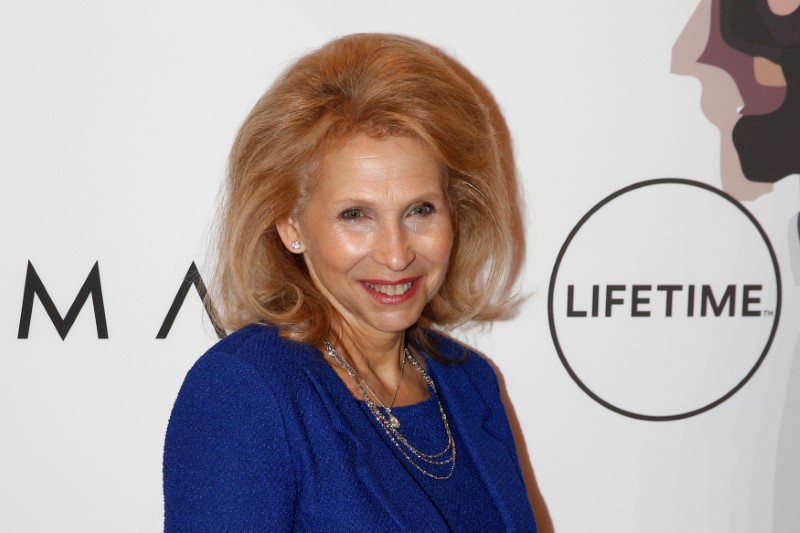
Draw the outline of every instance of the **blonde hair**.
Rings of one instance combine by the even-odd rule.
[[[225,195],[221,208],[216,289],[221,311],[218,321],[229,331],[257,321],[277,325],[284,337],[316,345],[331,335],[333,308],[313,284],[301,257],[287,251],[279,237],[275,223],[303,212],[323,155],[335,145],[363,132],[372,136],[405,135],[421,140],[441,162],[455,230],[454,243],[446,277],[437,295],[426,306],[416,326],[453,327],[468,321],[490,321],[504,316],[509,307],[510,289],[524,249],[515,185],[504,170],[499,141],[488,108],[456,68],[460,67],[436,48],[416,40],[396,35],[358,34],[341,37],[299,59],[286,70],[255,105],[237,135],[230,156]],[[412,329],[412,335],[421,340],[424,336],[418,327]]]

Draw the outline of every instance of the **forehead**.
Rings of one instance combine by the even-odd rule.
[[[398,194],[431,191],[442,192],[444,173],[440,162],[426,145],[413,137],[399,136],[373,137],[365,134],[360,134],[331,149],[322,160],[316,182],[316,196],[321,195],[326,199],[346,194],[378,192]]]

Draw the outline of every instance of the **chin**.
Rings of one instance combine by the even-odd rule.
[[[416,314],[409,317],[387,319],[374,324],[373,327],[378,330],[388,333],[399,333],[404,332],[415,325],[418,321],[420,317],[420,314]]]

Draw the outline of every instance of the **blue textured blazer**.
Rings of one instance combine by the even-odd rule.
[[[167,430],[164,454],[165,531],[449,531],[448,523],[421,488],[406,463],[372,423],[365,424],[365,408],[352,395],[316,349],[279,338],[276,328],[253,324],[229,336],[209,350],[188,373],[175,404]],[[526,493],[513,440],[492,367],[471,351],[462,362],[446,365],[426,358],[427,367],[436,384],[451,426],[456,428],[499,511],[507,531],[536,531],[534,520]],[[444,357],[458,359],[464,356],[464,348],[446,338],[437,338],[437,348]],[[465,505],[469,505],[470,493],[465,493]]]

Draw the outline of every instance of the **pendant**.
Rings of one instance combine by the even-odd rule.
[[[397,429],[400,427],[400,423],[398,419],[390,412],[392,411],[388,411],[387,414],[388,414],[388,418],[389,426],[393,429]]]

